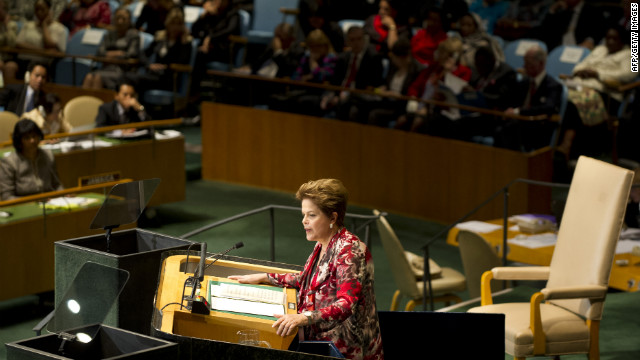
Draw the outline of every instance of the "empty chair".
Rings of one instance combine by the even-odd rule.
[[[100,106],[104,103],[101,99],[91,96],[79,96],[68,101],[64,108],[63,112],[66,120],[68,121],[73,128],[83,127],[87,128],[94,124]]]
[[[63,58],[57,62],[55,73],[55,82],[59,84],[78,86],[82,84],[84,78],[92,70],[94,63],[92,60],[83,58]],[[65,53],[69,55],[91,56],[96,55],[101,42],[107,29],[90,28],[92,29],[82,29],[76,32],[68,41]]]
[[[571,75],[576,64],[577,64],[590,54],[590,50],[582,46],[560,45],[552,50],[547,57],[546,70],[549,75],[557,78],[561,75]]]
[[[9,111],[2,111],[0,114],[0,142],[3,142],[11,140],[11,135],[15,126],[19,119],[18,115]]]
[[[602,317],[614,255],[626,208],[634,172],[601,161],[582,156],[578,160],[570,188],[550,266],[510,267],[498,267],[482,274],[481,305],[468,311],[479,313],[505,313],[505,350],[517,359],[533,356],[555,356],[570,354],[586,353],[591,360],[599,359],[599,325]],[[532,296],[529,303],[515,303],[493,304],[489,283],[490,279],[507,280],[547,280],[546,287]]]
[[[524,64],[524,56],[527,50],[532,46],[537,45],[546,51],[547,47],[545,43],[539,40],[535,39],[520,39],[508,43],[504,49],[505,62],[514,69],[518,69],[523,68]]]
[[[457,240],[465,274],[467,290],[471,299],[478,298],[480,294],[481,277],[484,272],[503,265],[495,249],[484,239],[476,233],[465,230],[460,230],[457,236]],[[495,281],[492,285],[492,291],[500,290],[504,288],[504,282]]]
[[[282,22],[282,18],[280,16],[280,8],[289,8],[294,9],[298,8],[298,0],[254,0],[253,15],[253,20],[251,25],[246,34],[248,38],[249,43],[257,43],[266,45],[270,43],[274,35],[274,30],[277,25]],[[289,20],[289,23],[293,25],[293,20]]]
[[[422,266],[424,259],[417,255],[405,251],[395,233],[383,215],[377,209],[372,212],[379,217],[376,222],[382,244],[391,267],[394,279],[398,288],[394,294],[391,306],[391,311],[397,310],[400,301],[404,295],[410,299],[406,306],[404,311],[411,311],[423,298],[423,284],[422,280],[424,273]],[[465,279],[463,275],[454,269],[438,266],[433,260],[429,259],[430,274],[432,278],[431,283],[433,290],[434,302],[445,302],[447,306],[452,301],[456,303],[462,301],[454,292],[465,291]]]

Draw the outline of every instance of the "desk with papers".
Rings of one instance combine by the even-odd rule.
[[[522,233],[514,221],[508,221],[507,238],[507,257],[509,261],[542,266],[546,266],[550,264],[557,237],[555,232],[547,232],[535,234]],[[609,283],[609,287],[625,291],[640,291],[640,256],[631,253],[634,246],[640,246],[640,240],[624,239],[624,231],[617,247]],[[500,258],[503,253],[503,219],[497,219],[488,221],[472,221],[460,223],[449,231],[446,242],[451,245],[458,246],[457,239],[458,232],[462,229],[474,232],[481,236],[494,247]]]

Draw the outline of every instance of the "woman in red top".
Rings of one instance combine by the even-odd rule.
[[[410,38],[409,28],[403,22],[398,8],[400,4],[398,1],[386,0],[381,0],[379,4],[379,9],[378,14],[370,16],[365,22],[364,28],[369,37],[370,42],[375,46],[377,52],[385,56],[398,39],[400,37]]]
[[[424,27],[415,34],[411,40],[411,44],[413,57],[421,63],[427,65],[434,63],[434,54],[439,44],[443,41],[447,39],[447,35],[443,28],[441,13],[438,9],[433,8],[428,10],[426,18],[424,21]]]
[[[71,0],[59,18],[59,21],[70,30],[69,37],[79,30],[88,27],[96,27],[103,28],[108,27],[111,23],[111,12],[110,7],[107,1],[97,0]]]
[[[278,319],[273,325],[278,335],[287,336],[301,330],[305,340],[332,341],[345,357],[351,359],[384,359],[379,326],[375,303],[372,256],[367,247],[353,234],[343,227],[347,203],[347,190],[338,179],[321,179],[303,184],[295,195],[302,203],[302,220],[307,240],[316,242],[313,252],[309,257],[302,272],[286,274],[258,274],[229,277],[243,283],[270,283],[284,287],[293,287],[298,289],[298,308],[299,314],[277,315]]]

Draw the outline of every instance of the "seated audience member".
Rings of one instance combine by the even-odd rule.
[[[35,19],[25,23],[16,38],[16,47],[20,49],[42,50],[63,53],[66,49],[66,30],[64,26],[52,18],[50,0],[37,0],[34,5]],[[29,54],[19,54],[17,58],[20,69],[17,77],[22,76],[28,64],[34,61],[49,65],[53,62],[53,58]]]
[[[0,0],[0,47],[7,47],[14,48],[18,31],[18,26],[16,22],[12,21],[7,11],[7,7],[4,0]],[[0,53],[0,71],[5,81],[16,81],[16,74],[18,70],[17,64],[13,60],[15,55],[11,54]]]
[[[44,135],[63,133],[67,133],[71,131],[72,127],[64,118],[62,110],[62,104],[60,98],[55,94],[51,93],[47,93],[40,101],[35,109],[28,112],[23,113],[21,118],[34,121],[42,131]]]
[[[29,112],[35,108],[37,104],[41,102],[45,94],[41,87],[46,83],[47,75],[47,69],[44,64],[36,63],[32,63],[29,67],[29,79],[28,83],[7,85],[0,93],[0,106],[4,107],[4,110],[12,112],[20,116],[25,112]]]
[[[507,40],[514,40],[531,37],[531,33],[532,29],[540,25],[541,19],[543,19],[549,7],[554,0],[513,0],[504,16],[497,21],[493,34],[501,37]]]
[[[482,20],[482,26],[488,34],[493,34],[494,28],[497,21],[505,15],[509,6],[509,1],[499,0],[475,0],[470,3],[469,12],[477,14]]]
[[[237,11],[233,7],[230,0],[211,0],[206,2],[203,6],[205,10],[201,16],[193,25],[191,31],[194,38],[200,40],[199,45],[198,57],[203,59],[204,63],[215,61],[229,63],[231,43],[229,39],[229,35],[238,35],[240,30],[240,17]]]
[[[442,25],[445,32],[449,31],[456,28],[459,20],[462,15],[469,12],[468,2],[465,0],[449,0],[445,1],[438,1],[434,3],[439,3],[442,22]],[[430,8],[434,6],[432,1],[428,1],[425,5],[422,5],[423,9],[426,5],[426,7]]]
[[[60,16],[59,21],[69,29],[69,35],[70,37],[79,30],[89,27],[94,27],[103,28],[108,27],[111,22],[111,12],[110,7],[107,1],[99,0],[72,0],[67,5],[67,6]]]
[[[143,106],[139,102],[137,98],[137,94],[133,83],[129,81],[122,81],[119,85],[113,101],[100,105],[96,120],[96,127],[102,127],[116,125],[139,122],[150,120],[150,118],[145,111]]]
[[[39,148],[39,143],[45,137],[36,123],[26,118],[17,122],[14,128],[12,138],[15,151],[6,156],[0,158],[0,200],[9,200],[29,195],[63,189],[56,172],[54,157],[50,151]]]
[[[136,21],[135,26],[136,29],[152,34],[165,29],[165,21],[170,10],[174,7],[174,3],[170,0],[148,0],[143,6],[139,16]]]
[[[514,91],[518,107],[510,107],[504,111],[508,114],[516,114],[530,116],[559,114],[562,98],[562,85],[545,72],[547,52],[539,46],[531,46],[524,55],[524,71],[527,76]],[[550,145],[551,134],[556,125],[547,120],[535,121],[524,121],[513,120],[505,122],[498,132],[495,145],[512,149],[528,151]]]
[[[330,11],[330,6],[326,2],[315,0],[301,0],[298,6],[299,12],[297,16],[300,31],[297,35],[298,41],[304,41],[309,34],[314,30],[319,29],[328,37],[335,51],[340,52],[344,49],[344,36],[343,31],[339,25],[334,21],[330,20],[333,14]]]
[[[170,67],[171,64],[189,64],[191,56],[192,48],[191,38],[185,26],[184,18],[184,14],[181,8],[176,7],[171,10],[166,19],[165,30],[157,32],[153,41],[143,54],[141,61],[145,66],[146,71],[142,74],[127,74],[126,77],[134,79],[139,84],[138,88],[142,92],[152,89],[172,90],[174,81],[173,71]]]
[[[299,61],[299,65],[293,73],[290,79],[321,84],[326,82],[337,86],[337,80],[335,76],[335,72],[337,57],[329,39],[321,30],[317,29],[311,32],[306,40],[306,45],[308,50]],[[323,93],[322,89],[308,88],[303,89],[282,95],[273,95],[269,107],[275,110],[294,112],[317,116],[324,116],[324,111],[321,107],[321,101]]]
[[[592,4],[583,0],[556,0],[550,6],[540,25],[533,30],[533,35],[537,38],[545,42],[549,52],[559,45],[579,45],[591,49],[598,44],[604,35],[604,28],[605,20],[602,13]]]
[[[402,38],[394,44],[389,53],[389,57],[391,65],[384,85],[376,89],[380,94],[388,96],[393,95],[407,95],[409,87],[416,79],[424,67],[411,54],[411,47],[408,39]],[[407,102],[387,97],[382,97],[380,101],[374,102],[370,105],[375,107],[369,113],[368,123],[374,125],[385,127],[389,127],[399,117],[405,112]]]
[[[505,59],[503,51],[498,42],[484,30],[481,19],[476,15],[471,13],[467,13],[460,18],[459,23],[459,31],[463,44],[463,48],[460,61],[462,65],[472,67],[474,62],[474,55],[476,50],[480,47],[489,47],[494,53],[494,57],[499,61],[504,61]]]
[[[335,84],[339,81],[341,86],[346,88],[365,89],[379,87],[383,82],[383,70],[382,57],[369,46],[363,28],[354,25],[347,31],[346,42],[348,50],[338,55],[338,61],[335,75],[336,79]],[[365,123],[368,112],[366,108],[367,98],[363,95],[354,94],[347,91],[343,91],[339,93],[330,92],[323,97],[321,107],[326,110],[336,108],[336,115],[339,119]]]
[[[624,225],[629,228],[640,228],[640,186],[640,168],[636,168],[634,171],[633,185],[635,185],[631,189],[627,206],[624,219]]]
[[[410,29],[404,20],[404,15],[401,8],[401,2],[398,0],[380,0],[378,13],[367,18],[365,24],[364,28],[369,38],[371,43],[381,55],[386,56],[389,50],[400,37],[411,38],[411,34]]]
[[[252,74],[272,78],[290,77],[298,65],[298,61],[303,54],[304,50],[295,40],[294,26],[287,23],[280,23],[274,30],[274,36],[270,44],[260,56],[254,60],[251,64],[239,69],[238,72],[249,72]]]
[[[412,54],[421,64],[429,65],[434,62],[434,53],[438,45],[448,37],[443,27],[440,9],[430,8],[427,11],[426,17],[423,22],[423,27],[411,38]]]
[[[37,0],[5,0],[9,7],[9,14],[14,20],[19,21],[30,21],[34,19],[35,15],[34,9],[34,5]],[[64,9],[68,2],[67,0],[52,0],[51,3],[52,14],[53,18],[57,19]]]
[[[101,43],[96,55],[100,57],[117,60],[138,60],[141,50],[140,35],[136,29],[132,28],[131,19],[131,14],[127,8],[122,7],[115,11],[114,18],[113,28],[106,33]],[[130,70],[130,66],[119,64],[112,64],[105,62],[100,70],[95,71],[88,73],[83,82],[83,88],[90,88],[99,89],[103,88],[114,89],[126,71]]]
[[[458,99],[462,104],[495,110],[504,110],[508,108],[517,106],[517,100],[514,90],[519,86],[516,72],[508,65],[502,61],[497,60],[492,48],[487,46],[478,48],[475,52],[471,78],[468,85]],[[478,141],[477,137],[493,137],[496,128],[500,125],[501,121],[493,116],[480,113],[472,113],[461,117],[458,121],[458,133],[456,138],[469,141]]]
[[[458,62],[460,52],[462,48],[462,41],[457,38],[449,38],[439,44],[435,54],[435,63],[421,71],[417,78],[410,86],[408,90],[408,95],[423,100],[435,100],[449,102],[455,102],[455,94],[459,93],[470,79],[472,71]],[[416,109],[409,109],[408,114],[400,117],[396,124],[396,128],[439,136],[453,137],[453,123],[459,116],[457,110],[443,109],[436,109],[429,114],[425,103],[419,102]]]
[[[616,116],[623,98],[623,94],[617,90],[619,86],[632,82],[637,78],[637,74],[632,72],[630,66],[631,50],[629,46],[630,34],[622,27],[616,25],[607,30],[604,44],[596,46],[588,56],[574,67],[573,76],[567,83],[569,90],[569,98],[571,102],[577,109],[579,116],[568,119],[563,123],[563,136],[558,149],[570,158],[576,158],[581,154],[597,153],[602,150],[603,137],[606,133],[605,120],[609,115]]]

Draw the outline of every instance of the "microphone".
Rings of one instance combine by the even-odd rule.
[[[226,250],[222,253],[217,255],[212,256],[211,258],[215,257],[215,260],[212,262],[206,265],[207,266],[203,269],[205,270],[210,266],[212,265],[223,256],[225,255],[232,250],[236,249],[241,248],[244,246],[243,242],[238,242],[230,248]]]
[[[187,307],[190,308],[192,313],[202,314],[206,315],[210,314],[209,305],[206,300],[201,296],[196,296],[195,294],[197,289],[200,284],[204,279],[204,275],[205,267],[207,243],[202,241],[201,246],[201,250],[200,259],[198,267],[194,273],[192,284],[192,291],[191,295],[188,299],[188,303]]]
[[[204,281],[204,274],[206,258],[206,254],[207,244],[206,242],[202,242],[201,245],[201,250],[200,259],[198,267],[197,272],[194,276],[196,278],[200,281]]]

